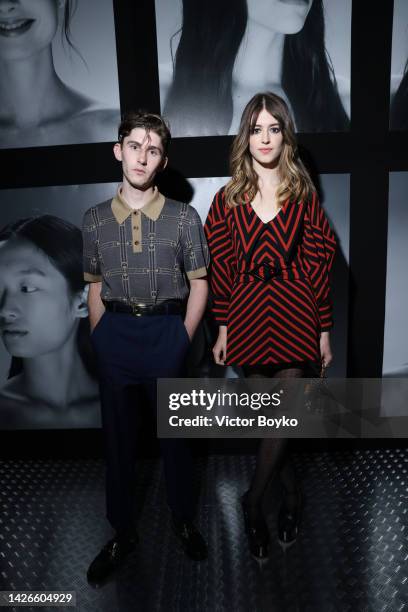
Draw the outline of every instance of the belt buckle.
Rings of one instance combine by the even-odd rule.
[[[263,266],[264,276],[264,280],[267,282],[271,280],[271,279],[274,275],[272,270],[270,266],[269,265],[265,265]]]
[[[142,316],[141,308],[142,306],[143,305],[139,304],[132,303],[131,305],[132,311],[132,315],[136,317],[138,317]]]

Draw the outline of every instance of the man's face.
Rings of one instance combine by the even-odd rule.
[[[143,128],[134,128],[129,135],[124,138],[122,144],[116,143],[114,147],[114,153],[117,160],[122,162],[124,179],[133,187],[137,189],[146,189],[152,185],[155,176],[157,172],[165,168],[167,162],[167,158],[164,153],[161,137],[153,131],[148,132]]]

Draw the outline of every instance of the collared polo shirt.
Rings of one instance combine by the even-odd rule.
[[[83,226],[84,256],[84,279],[88,282],[102,282],[101,298],[105,300],[121,300],[127,302],[142,302],[148,304],[156,304],[169,299],[185,300],[189,293],[188,280],[205,277],[209,263],[209,253],[201,221],[197,211],[190,205],[166,198],[155,188],[152,198],[141,209],[135,210],[130,207],[121,195],[119,190],[115,197],[90,208],[84,215]]]

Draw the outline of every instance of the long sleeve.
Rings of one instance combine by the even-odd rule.
[[[229,305],[232,288],[236,274],[237,266],[230,232],[226,221],[224,192],[221,189],[215,196],[211,205],[205,224],[204,228],[210,252],[210,286],[212,294],[213,304],[212,310],[215,319],[219,325],[227,325],[227,321]]]
[[[303,253],[305,264],[315,295],[320,319],[321,331],[327,331],[333,326],[331,297],[330,294],[330,273],[333,263],[336,250],[336,239],[325,214],[319,203],[317,196],[314,193],[312,198],[308,205],[305,215],[303,242]]]

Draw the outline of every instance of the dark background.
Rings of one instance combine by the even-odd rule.
[[[383,364],[389,177],[389,172],[408,171],[408,159],[406,153],[406,133],[389,131],[390,75],[392,36],[393,1],[385,0],[368,9],[367,3],[354,1],[352,10],[351,89],[351,129],[349,133],[315,134],[299,134],[299,141],[302,153],[313,173],[350,173],[350,249],[347,375],[351,377],[381,377]],[[10,188],[120,181],[120,169],[112,156],[110,143],[13,150],[0,150],[1,188]],[[128,1],[114,0],[114,5],[121,111],[142,107],[160,113],[154,3],[150,0]],[[172,176],[190,177],[228,176],[228,157],[232,136],[219,137],[181,138],[173,140],[170,153]],[[8,432],[1,435],[3,453],[27,453],[42,445],[42,452],[77,453],[100,452],[100,435],[98,431],[47,432]],[[169,181],[168,190],[177,189],[177,182]]]

